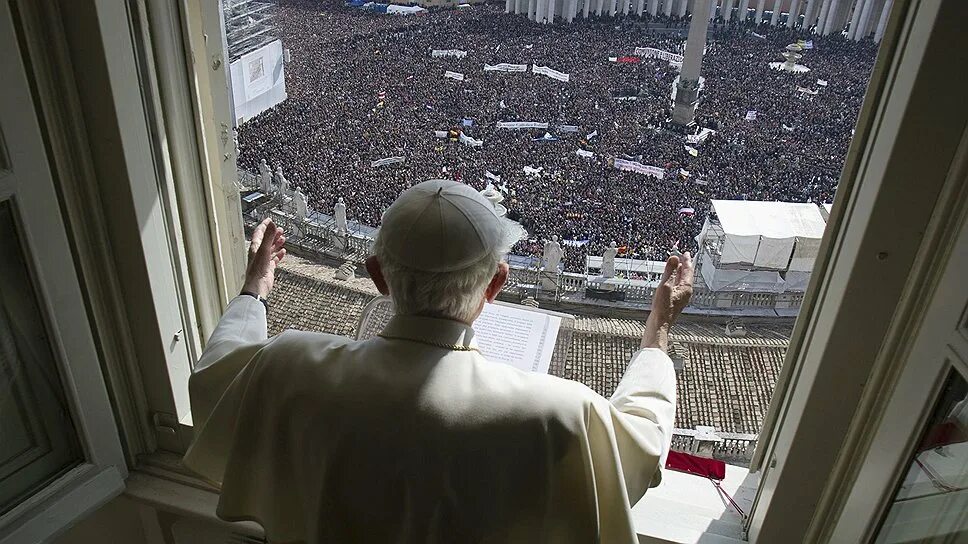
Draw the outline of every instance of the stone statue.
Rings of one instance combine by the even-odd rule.
[[[563,256],[563,251],[558,241],[558,235],[553,235],[551,240],[544,245],[543,254],[544,267],[546,271],[556,272]]]
[[[274,179],[276,187],[279,192],[280,196],[284,197],[289,195],[290,191],[289,184],[288,180],[284,176],[281,165],[276,170],[275,174]]]
[[[262,158],[258,166],[259,176],[259,184],[260,192],[267,196],[271,194],[272,188],[272,175],[271,170],[267,163],[266,159]]]
[[[618,252],[616,242],[613,241],[607,249],[603,253],[603,258],[601,270],[601,275],[605,278],[611,278],[615,276],[615,259]]]
[[[297,218],[301,220],[307,219],[308,211],[308,206],[306,197],[302,191],[298,189],[296,189],[293,194],[293,201],[294,213]]]
[[[334,206],[334,215],[337,231],[341,233],[345,233],[348,232],[347,225],[346,206],[342,198],[339,198],[337,202]]]

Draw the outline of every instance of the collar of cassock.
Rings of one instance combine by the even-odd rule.
[[[385,339],[409,341],[456,351],[477,351],[478,347],[474,336],[474,330],[466,324],[447,319],[414,316],[394,315],[379,336]]]

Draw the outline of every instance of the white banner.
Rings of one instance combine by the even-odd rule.
[[[501,178],[500,176],[489,171],[485,171],[485,177],[490,180],[495,181],[493,182],[499,183],[501,182]]]
[[[460,142],[470,147],[483,147],[483,140],[478,140],[461,133],[459,137]]]
[[[461,73],[450,71],[445,71],[444,78],[449,78],[460,81],[464,81],[465,77],[463,73]]]
[[[576,150],[577,155],[584,158],[592,158],[594,157],[594,153],[586,150],[580,149]]]
[[[798,92],[813,95],[817,95],[819,92],[819,90],[814,90],[807,88],[798,86],[797,89]]]
[[[825,87],[829,84],[827,80],[819,79],[817,81],[817,85]]]
[[[404,162],[404,157],[400,156],[394,156],[381,159],[371,162],[371,167],[378,167],[385,166],[391,164],[397,163]]]
[[[543,167],[534,168],[529,166],[524,166],[523,170],[526,175],[533,176],[538,176],[543,171]]]
[[[438,138],[445,139],[448,137],[448,132],[444,130],[435,130],[434,132],[434,136]]]
[[[686,135],[686,141],[691,144],[696,144],[704,142],[710,135],[716,133],[712,129],[706,128],[702,128],[698,134],[694,135]]]
[[[752,121],[757,119],[757,111],[753,110],[748,110],[744,119],[748,121]]]
[[[673,63],[678,63],[680,66],[683,61],[683,56],[678,54],[649,47],[637,47],[635,50],[635,54],[644,58],[657,58]]]
[[[546,122],[518,121],[512,122],[496,122],[496,128],[501,129],[547,129],[550,124]]]
[[[598,136],[598,131],[596,130],[586,135],[586,140],[590,140],[595,137]]]
[[[560,132],[565,133],[573,133],[578,132],[579,128],[578,126],[570,125],[560,125],[558,128]]]
[[[528,65],[513,64],[505,63],[500,63],[496,65],[491,65],[485,64],[483,70],[486,71],[519,72],[526,72],[528,68]]]
[[[443,57],[453,56],[454,57],[461,58],[466,57],[467,53],[466,51],[454,49],[444,50],[435,49],[431,51],[431,56],[436,58]]]
[[[659,179],[663,179],[665,173],[664,169],[656,166],[646,165],[638,162],[615,158],[614,161],[614,167],[621,170],[629,171],[643,174],[655,177]]]
[[[570,82],[570,75],[566,73],[560,72],[549,67],[536,65],[532,65],[532,73],[545,75],[553,79],[564,82]]]

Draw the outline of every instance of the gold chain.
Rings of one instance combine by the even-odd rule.
[[[425,344],[431,346],[449,350],[465,352],[474,351],[479,351],[479,349],[475,347],[453,344],[439,343],[435,342],[404,337],[392,336],[382,334],[378,334],[379,337],[390,340],[399,340],[408,341]]]

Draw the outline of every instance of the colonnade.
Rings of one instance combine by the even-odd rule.
[[[805,28],[814,27],[814,34],[829,35],[846,31],[847,37],[858,41],[871,36],[879,42],[884,34],[893,0],[711,0],[710,17],[718,15],[727,23],[735,18],[742,22],[751,19],[754,24],[784,25],[789,28],[799,24]],[[590,17],[613,16],[634,14],[640,16],[644,14],[682,17],[693,11],[694,0],[506,0],[506,12],[527,15],[531,20],[544,23],[559,22],[571,22],[577,17]],[[783,22],[779,19],[785,7],[787,16]]]

